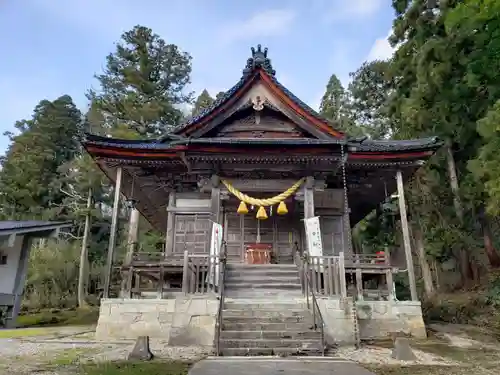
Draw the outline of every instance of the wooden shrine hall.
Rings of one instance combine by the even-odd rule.
[[[108,178],[116,184],[108,268],[113,262],[120,193],[132,204],[131,215],[137,217],[139,212],[155,228],[165,234],[165,246],[161,252],[150,254],[141,253],[138,246],[132,246],[121,269],[180,287],[185,254],[208,257],[213,222],[222,224],[227,262],[256,263],[294,263],[296,251],[303,252],[306,247],[303,219],[319,216],[324,257],[344,255],[346,272],[361,278],[362,274],[377,273],[391,277],[396,270],[387,260],[379,262],[372,256],[353,253],[350,229],[394,192],[398,191],[408,267],[413,270],[403,188],[403,184],[441,145],[437,138],[398,141],[348,137],[278,82],[267,51],[260,46],[253,48],[239,81],[210,107],[158,139],[126,140],[88,134],[83,145]],[[137,224],[130,226],[129,243],[135,243]],[[413,272],[409,271],[413,299],[417,299]],[[111,282],[108,275],[105,296]]]

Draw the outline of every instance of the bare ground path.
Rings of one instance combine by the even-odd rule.
[[[242,357],[233,359],[206,359],[196,363],[189,372],[189,375],[232,375],[236,374],[255,375],[313,375],[374,375],[374,372],[369,371],[353,362],[330,359],[316,359],[298,358],[282,359],[278,358],[262,359],[251,359]]]

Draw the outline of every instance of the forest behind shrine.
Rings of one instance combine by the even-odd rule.
[[[500,5],[497,0],[450,0],[438,2],[419,0],[393,0],[395,16],[390,42],[396,51],[390,60],[365,62],[352,74],[350,84],[344,88],[336,75],[332,73],[321,102],[319,112],[352,137],[364,136],[380,139],[405,139],[438,136],[446,144],[406,187],[413,248],[421,296],[430,302],[444,293],[466,294],[465,289],[482,288],[481,301],[487,306],[500,306],[500,277],[495,277],[500,261],[500,101]],[[76,224],[58,240],[39,241],[32,252],[24,301],[24,309],[66,308],[95,302],[106,256],[110,228],[113,188],[79,144],[85,132],[128,139],[155,138],[212,104],[215,99],[206,89],[197,97],[189,91],[193,59],[182,47],[170,43],[145,26],[137,26],[122,35],[114,50],[106,57],[104,70],[97,74],[95,89],[87,91],[88,108],[78,108],[68,94],[55,99],[41,98],[31,117],[15,123],[16,133],[9,133],[10,145],[1,161],[0,182],[0,213],[2,220],[17,219],[72,220]],[[353,229],[354,246],[359,251],[374,253],[382,249],[394,251],[402,246],[397,201],[389,199]],[[140,245],[144,251],[154,251],[163,241],[163,236],[141,220]],[[125,206],[120,213],[118,258],[125,254],[128,212]],[[88,229],[88,259],[78,298],[79,267],[82,242]],[[404,290],[407,283],[403,274],[397,281],[398,290]]]

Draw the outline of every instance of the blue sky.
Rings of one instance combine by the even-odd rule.
[[[0,33],[2,37],[3,57],[0,61],[0,133],[12,129],[16,120],[30,117],[34,107],[41,99],[54,99],[63,94],[69,94],[83,111],[86,107],[85,91],[98,85],[92,76],[102,70],[106,55],[113,51],[115,43],[123,32],[138,24],[150,27],[169,43],[174,43],[193,56],[192,90],[198,93],[206,87],[214,96],[217,92],[230,88],[240,77],[251,47],[259,43],[267,48],[279,81],[316,109],[331,73],[336,73],[345,84],[348,80],[348,73],[357,69],[363,61],[388,57],[393,53],[386,40],[392,25],[393,14],[389,0],[279,0],[270,1],[190,0],[2,0],[0,4]],[[0,135],[0,154],[8,147],[8,139]]]

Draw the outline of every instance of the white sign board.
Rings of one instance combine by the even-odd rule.
[[[305,229],[308,255],[313,257],[318,256],[320,257],[323,256],[323,249],[321,233],[319,217],[313,217],[304,220]],[[322,265],[324,259],[320,258],[319,260],[319,264]],[[317,259],[313,262],[317,263]]]
[[[214,222],[213,221],[211,237],[210,254],[211,255],[210,262],[210,268],[207,277],[207,283],[218,286],[219,284],[220,256],[223,237],[223,229],[222,225]],[[214,256],[218,258],[213,259]]]

